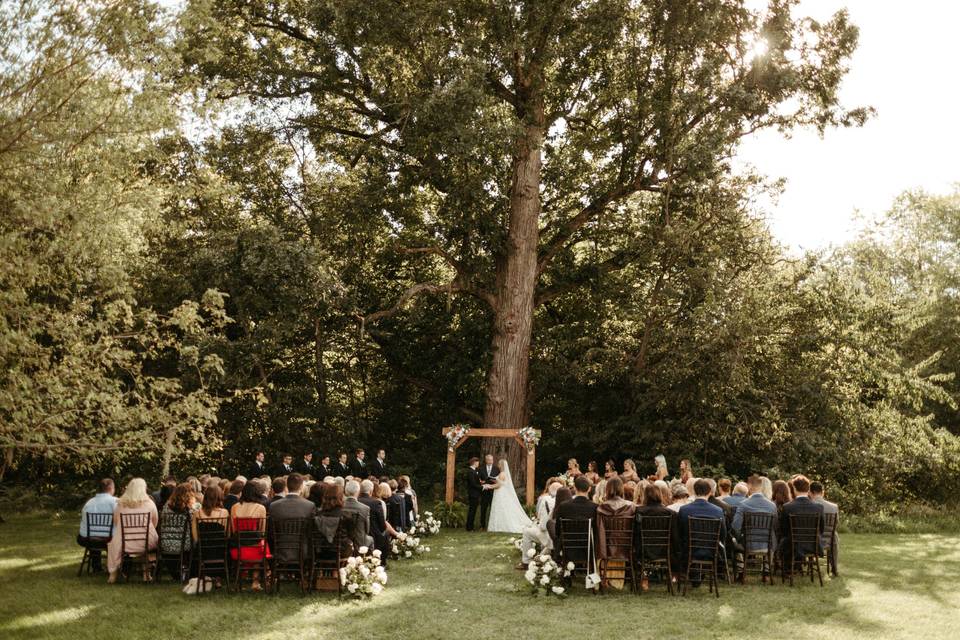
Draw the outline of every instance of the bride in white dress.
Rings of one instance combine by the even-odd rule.
[[[507,460],[501,460],[499,464],[501,471],[492,487],[494,492],[487,529],[488,532],[522,533],[525,527],[533,524],[520,502],[513,484]]]

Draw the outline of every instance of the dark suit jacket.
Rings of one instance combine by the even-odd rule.
[[[382,477],[387,475],[386,467],[385,463],[381,463],[379,459],[375,459],[368,464],[368,475],[372,475],[378,478]]]
[[[332,466],[330,467],[326,466],[322,464],[318,464],[315,468],[315,472],[314,479],[318,481],[322,481],[325,477],[334,475],[332,471]]]
[[[671,517],[670,543],[671,561],[675,567],[679,565],[682,546],[677,512],[668,509],[659,504],[652,504],[637,508],[635,513],[636,523],[634,530],[635,548],[635,553],[640,554],[640,548],[641,538],[640,534],[642,517]],[[644,560],[651,560],[662,558],[664,554],[662,547],[655,547],[647,546],[643,551]]]
[[[339,460],[332,464],[331,470],[331,474],[335,477],[345,477],[346,475],[350,475],[350,471],[349,467],[345,464],[340,463]]]
[[[294,463],[294,470],[298,473],[302,475],[309,475],[314,477],[315,479],[316,469],[312,464],[303,459],[300,459]]]
[[[683,553],[685,558],[689,545],[689,526],[688,521],[690,517],[703,518],[712,518],[720,520],[720,529],[719,542],[724,543],[726,539],[726,528],[723,510],[705,500],[697,499],[679,509],[679,515],[681,535],[681,543],[683,547]],[[713,556],[712,552],[705,550],[698,550],[694,552],[694,560],[711,560]]]
[[[248,479],[256,478],[261,476],[267,474],[267,470],[265,465],[256,461],[254,461],[248,469],[246,475]]]
[[[380,501],[371,497],[367,494],[361,494],[358,501],[369,508],[370,527],[369,532],[373,538],[375,548],[379,549],[384,553],[389,544],[386,532],[386,522],[380,502]]]
[[[730,529],[736,509],[722,500],[713,496],[708,499],[709,503],[722,509],[724,513],[725,524],[728,530]]]
[[[483,484],[479,474],[479,470],[470,468],[468,466],[467,475],[468,498],[469,497],[471,501],[479,500],[483,492]]]
[[[393,493],[390,498],[386,500],[387,512],[387,520],[395,530],[406,532],[409,528],[407,505],[408,505],[405,494]]]
[[[596,540],[597,526],[596,515],[597,509],[597,505],[585,497],[579,496],[574,496],[574,498],[563,503],[555,508],[554,512],[557,524],[556,529],[557,538],[556,543],[557,550],[562,553],[562,529],[561,520],[593,520],[594,540]],[[576,557],[572,557],[568,554],[563,556],[570,560],[581,561],[585,558]]]
[[[369,534],[370,522],[370,507],[361,503],[357,498],[346,497],[344,501],[343,511],[349,514],[358,513],[357,527],[354,531],[354,542],[357,548],[364,546],[370,546],[371,542]]]
[[[349,464],[350,475],[352,475],[360,480],[365,479],[369,476],[368,466],[365,462],[358,459],[359,458],[354,458]]]
[[[499,467],[495,464],[493,465],[490,473],[488,475],[485,463],[482,463],[478,469],[479,477],[483,484],[493,484],[500,473]]]
[[[292,464],[289,468],[280,462],[274,470],[273,477],[286,476],[294,471]]]
[[[285,519],[302,519],[311,518],[317,513],[316,506],[312,502],[297,495],[288,495],[287,497],[271,502],[268,511],[271,525]],[[295,562],[295,557],[286,557],[273,545],[276,562],[283,563]],[[302,550],[305,556],[309,547],[305,538]]]
[[[784,555],[790,552],[792,541],[790,533],[790,515],[819,515],[821,532],[824,526],[823,506],[805,496],[800,496],[783,506],[780,516],[780,526],[781,536],[784,541],[783,551]],[[815,548],[811,545],[800,545],[796,552],[798,559],[805,553],[822,553],[822,542],[819,537]]]

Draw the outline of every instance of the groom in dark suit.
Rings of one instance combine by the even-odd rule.
[[[484,463],[479,470],[479,477],[482,485],[492,485],[496,483],[496,479],[500,472],[499,467],[495,464],[493,455],[487,454],[484,459]],[[486,529],[491,505],[493,497],[493,490],[484,490],[481,486],[480,509],[480,524],[481,528]]]
[[[467,479],[468,495],[468,511],[466,525],[466,531],[473,531],[475,528],[475,522],[477,509],[485,492],[483,490],[483,485],[478,471],[480,460],[476,457],[472,457],[469,462]]]

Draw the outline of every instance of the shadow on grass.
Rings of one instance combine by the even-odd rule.
[[[390,563],[388,590],[370,602],[338,601],[336,594],[301,595],[294,585],[286,585],[281,595],[217,592],[199,597],[184,596],[175,585],[107,585],[103,576],[76,578],[80,551],[73,540],[75,524],[46,518],[15,518],[0,527],[0,636],[7,638],[150,638],[210,638],[240,640],[299,637],[322,638],[452,638],[483,633],[483,629],[525,637],[563,637],[570,629],[595,630],[591,635],[622,635],[629,629],[655,636],[764,638],[773,637],[882,637],[896,634],[888,619],[864,612],[865,586],[918,599],[916,606],[943,609],[960,585],[960,554],[956,539],[945,536],[847,536],[841,559],[842,578],[828,580],[825,589],[801,580],[796,587],[773,585],[723,586],[718,600],[701,587],[683,599],[656,588],[640,596],[628,592],[595,596],[577,585],[568,599],[536,598],[528,592],[522,574],[512,568],[518,557],[505,535],[446,532],[430,540],[431,554],[419,560]]]

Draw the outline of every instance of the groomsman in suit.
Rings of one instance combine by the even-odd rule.
[[[477,509],[480,504],[484,493],[483,486],[479,473],[480,460],[476,457],[472,457],[469,461],[467,480],[468,492],[468,511],[466,525],[466,531],[473,531],[475,528],[475,522]]]
[[[332,465],[331,474],[335,477],[345,477],[351,473],[347,464],[347,455],[345,452],[341,452],[338,456],[338,461]]]
[[[365,478],[369,476],[366,463],[364,460],[365,453],[363,449],[357,449],[355,453],[355,458],[349,465],[350,474],[357,478]]]
[[[479,477],[483,485],[494,485],[499,474],[500,470],[494,462],[494,458],[492,454],[487,454],[484,459],[484,463],[479,470]],[[493,496],[493,490],[482,490],[480,505],[480,524],[481,528],[486,529]]]
[[[275,476],[286,476],[294,472],[294,469],[292,465],[293,457],[291,454],[283,454],[281,463],[275,470],[273,474]]]
[[[325,477],[333,475],[330,463],[330,455],[323,455],[320,459],[320,464],[316,466],[316,471],[315,480],[322,481]]]
[[[264,452],[258,451],[255,456],[255,460],[247,470],[246,477],[249,479],[257,478],[267,473],[266,467],[264,462],[265,458]]]
[[[309,451],[304,454],[302,460],[298,461],[294,467],[294,470],[301,475],[314,477],[316,472],[315,468],[312,464],[313,453]]]
[[[378,478],[381,478],[387,475],[385,460],[385,450],[381,449],[377,451],[377,457],[369,464],[369,475],[372,475]]]

